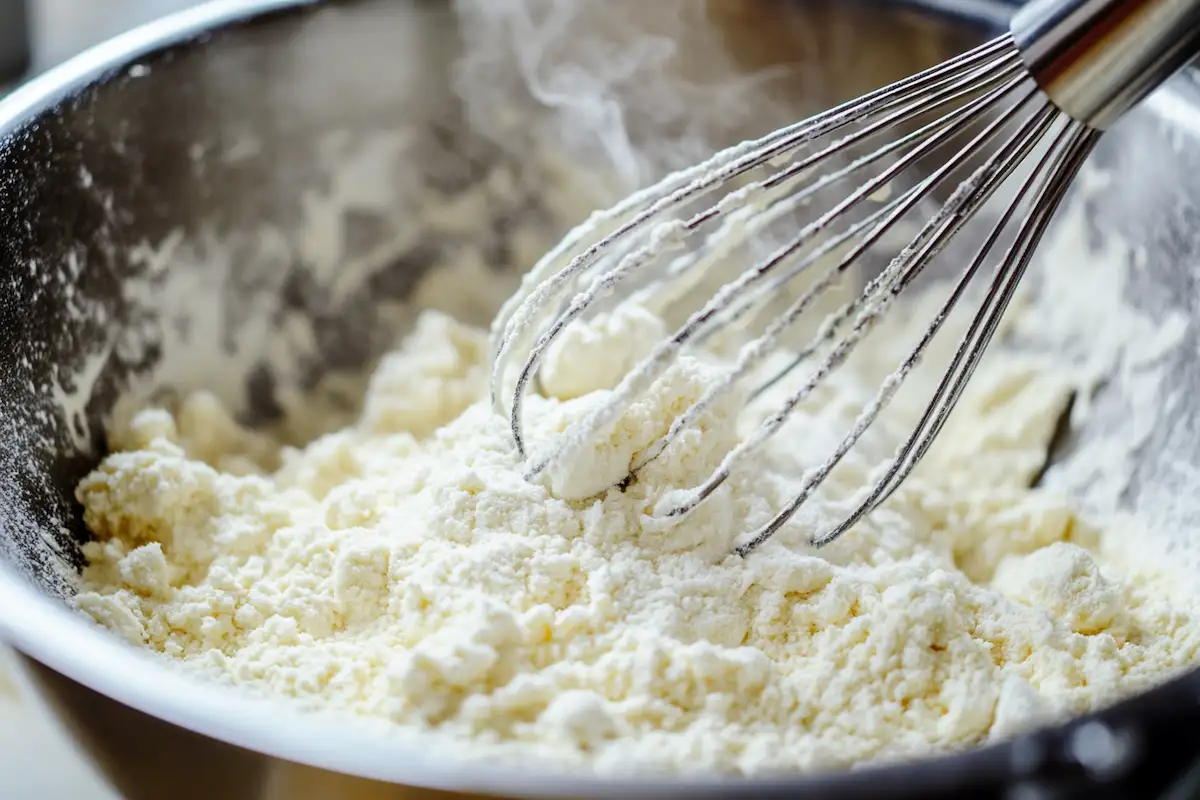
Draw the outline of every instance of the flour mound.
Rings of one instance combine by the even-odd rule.
[[[1138,537],[1119,520],[1102,530],[1080,520],[1065,499],[1027,488],[1072,386],[1035,362],[1007,356],[982,368],[937,448],[888,504],[833,545],[816,553],[803,544],[815,529],[837,516],[907,429],[881,424],[782,533],[746,560],[728,555],[736,536],[764,522],[789,497],[876,385],[878,376],[842,374],[685,522],[670,526],[650,514],[662,497],[698,484],[746,429],[735,402],[714,405],[698,428],[681,436],[625,488],[613,488],[636,457],[707,384],[706,364],[683,359],[571,470],[532,484],[524,479],[504,421],[485,400],[484,335],[429,312],[403,347],[381,364],[357,424],[296,449],[277,447],[237,425],[213,398],[199,394],[174,413],[149,409],[113,437],[114,452],[77,487],[93,541],[78,607],[126,639],[207,675],[323,708],[388,719],[408,729],[439,731],[475,748],[604,772],[659,771],[755,774],[835,767],[967,747],[1140,692],[1200,658],[1200,612],[1193,598],[1156,591],[1163,573],[1114,555],[1109,543]],[[620,344],[609,367],[592,370],[606,337],[652,327],[636,314],[584,333],[551,358],[546,391],[528,400],[530,440],[540,443],[601,402],[636,350]]]

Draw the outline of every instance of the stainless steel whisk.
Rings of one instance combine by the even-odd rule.
[[[1103,131],[1200,52],[1200,0],[1035,0],[1016,15],[1008,33],[954,59],[801,122],[720,153],[705,163],[670,176],[580,226],[538,263],[492,325],[492,401],[507,416],[530,480],[576,453],[662,375],[679,354],[773,298],[797,276],[819,266],[825,270],[741,350],[727,375],[675,420],[668,433],[636,458],[631,477],[695,421],[712,402],[747,378],[778,348],[780,339],[851,267],[875,252],[906,215],[953,187],[940,206],[856,297],[829,316],[787,369],[758,384],[751,397],[820,354],[807,379],[747,438],[730,451],[713,473],[665,514],[684,516],[711,495],[747,455],[780,429],[794,409],[849,357],[890,305],[1010,177],[1013,193],[922,336],[824,463],[807,473],[793,498],[766,523],[742,538],[735,551],[746,556],[781,528],[839,463],[888,404],[993,252],[1003,250],[977,309],[917,426],[841,524],[813,536],[815,546],[828,544],[885,501],[929,450],[977,365],[1067,189]],[[872,175],[735,279],[729,282],[627,374],[606,401],[559,435],[540,454],[530,455],[522,423],[522,402],[549,347],[567,326],[624,283],[649,291],[696,278],[714,258],[812,204],[818,196],[873,167]],[[894,181],[919,166],[927,170],[913,185],[894,192]],[[882,135],[896,137],[859,155],[855,148]],[[517,363],[511,395],[502,388]]]

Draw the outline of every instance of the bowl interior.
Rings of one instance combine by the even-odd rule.
[[[483,325],[529,265],[572,223],[655,175],[957,53],[982,36],[976,28],[902,8],[869,3],[713,1],[708,8],[678,0],[651,5],[622,0],[600,12],[579,3],[538,65],[519,64],[513,45],[517,33],[472,12],[462,27],[448,3],[364,0],[249,14],[224,29],[129,57],[81,89],[26,114],[10,105],[0,159],[0,257],[10,283],[0,313],[10,344],[0,355],[1,506],[0,558],[47,593],[69,594],[83,536],[72,490],[103,452],[105,421],[144,404],[206,387],[256,423],[285,425],[288,436],[304,439],[353,410],[363,374],[410,324],[418,308],[434,305]],[[594,136],[584,109],[537,99],[530,83],[573,69],[601,76],[603,93],[625,105],[627,119]],[[614,72],[614,52],[647,62],[661,77],[634,81]],[[610,49],[562,46],[590,31]]]
[[[116,44],[80,73],[54,72],[0,106],[0,264],[6,283],[0,318],[9,345],[0,351],[0,580],[58,599],[70,597],[81,563],[82,526],[73,487],[103,454],[106,423],[153,400],[165,402],[195,389],[210,389],[246,419],[302,441],[354,414],[366,372],[427,306],[440,307],[468,321],[485,324],[528,266],[574,222],[664,171],[927,66],[982,40],[1008,4],[744,0],[613,1],[571,6],[560,35],[534,59],[520,57],[521,25],[476,13],[462,26],[449,2],[376,0],[296,5],[265,0],[195,15]],[[1110,297],[1152,319],[1175,313],[1185,320],[1169,341],[1114,341],[1104,389],[1087,400],[1092,412],[1064,436],[1051,479],[1095,505],[1120,504],[1175,532],[1192,530],[1200,505],[1177,498],[1199,495],[1200,421],[1196,267],[1200,257],[1200,120],[1200,84],[1186,74],[1114,130],[1093,160],[1111,192],[1095,181],[1075,194],[1063,216],[1076,220],[1049,242],[1040,277],[1045,314],[1065,292],[1096,292],[1099,315]],[[1138,280],[1116,286],[1054,283],[1053,261],[1065,252],[1093,254],[1099,263],[1136,258]],[[1119,431],[1125,467],[1114,481],[1079,469]],[[44,636],[66,639],[87,624],[64,606]],[[598,92],[623,110],[615,120],[596,106],[571,102],[584,90]]]

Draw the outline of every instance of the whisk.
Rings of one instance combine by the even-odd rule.
[[[752,377],[801,317],[854,266],[883,249],[903,217],[929,203],[939,206],[861,291],[827,318],[786,369],[758,385],[751,398],[803,364],[814,362],[808,375],[752,434],[733,447],[707,479],[684,492],[665,516],[682,517],[702,503],[848,358],[890,306],[1003,185],[1012,191],[921,337],[825,461],[805,474],[793,497],[762,526],[741,536],[735,550],[744,557],[763,544],[794,515],[871,426],[918,363],[975,276],[997,255],[990,280],[918,424],[841,522],[811,537],[816,547],[830,543],[889,498],[930,448],[979,362],[1065,192],[1104,130],[1200,52],[1200,0],[1036,0],[1017,13],[1007,33],[958,57],[799,123],[720,153],[701,165],[675,173],[582,224],[535,266],[492,324],[492,403],[507,416],[529,480],[572,457],[660,378],[681,352],[745,317],[802,273],[820,273],[742,349],[728,371],[675,419],[667,434],[635,457],[631,478],[721,397]],[[570,323],[624,286],[650,291],[693,280],[716,258],[814,203],[849,179],[865,175],[865,180],[789,235],[788,240],[721,288],[621,379],[608,398],[534,454],[523,429],[523,401],[549,348]],[[906,173],[913,185],[895,190]]]

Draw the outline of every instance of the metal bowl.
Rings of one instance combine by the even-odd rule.
[[[449,3],[413,0],[226,0],[186,12],[118,38],[37,79],[0,103],[0,326],[9,341],[0,360],[0,634],[20,651],[39,688],[116,787],[128,798],[363,798],[438,796],[425,790],[522,796],[712,796],[873,797],[999,796],[1016,787],[1066,788],[1133,785],[1146,797],[1195,755],[1194,735],[1171,732],[1200,713],[1200,675],[1192,674],[1094,717],[987,748],[914,764],[766,781],[604,781],[510,765],[482,767],[423,745],[398,743],[333,719],[314,719],[284,705],[198,684],[118,642],[67,608],[85,536],[72,488],[102,454],[104,420],[160,394],[212,387],[250,421],[284,425],[299,405],[325,407],[330,420],[353,409],[354,384],[425,303],[435,264],[456,263],[462,270],[452,312],[483,322],[524,265],[588,209],[564,201],[563,187],[608,167],[594,141],[564,145],[562,157],[529,158],[531,137],[553,138],[530,97],[514,122],[485,101],[464,105],[454,87],[471,78],[453,70],[465,41]],[[1005,22],[1010,7],[990,0],[887,2],[728,0],[711,4],[731,67],[743,73],[788,64],[754,108],[706,113],[686,105],[630,121],[630,140],[648,160],[624,165],[626,183],[673,165],[678,146],[655,152],[650,142],[690,120],[687,143],[718,146],[841,100],[965,48]],[[1146,252],[1146,285],[1190,313],[1198,306],[1192,268],[1200,253],[1200,127],[1200,91],[1194,75],[1184,75],[1124,123],[1096,156],[1132,186],[1157,185],[1141,205],[1089,201],[1095,232],[1120,231]],[[1124,501],[1135,508],[1168,460],[1200,450],[1199,405],[1178,402],[1167,410],[1136,464]],[[469,220],[420,218],[429,203],[450,203],[490,176],[502,176],[485,209]],[[680,35],[679,69],[702,74],[715,60],[709,36]],[[1194,345],[1180,361],[1174,390],[1193,386],[1200,366]],[[1096,760],[1097,732],[1122,745]],[[499,86],[511,77],[499,61],[484,71]],[[658,5],[619,0],[605,9],[654,10]],[[610,185],[592,200],[601,203],[623,187]]]

